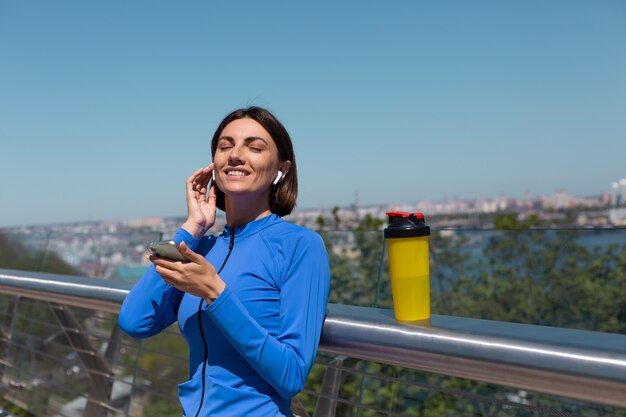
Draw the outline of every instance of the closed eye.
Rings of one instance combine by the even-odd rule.
[[[217,149],[221,151],[225,151],[232,148],[234,146],[234,142],[232,138],[230,137],[221,137],[218,142],[217,147]]]
[[[250,150],[255,153],[260,153],[265,150],[267,149],[267,143],[263,138],[257,137],[250,137],[246,139],[246,141]]]

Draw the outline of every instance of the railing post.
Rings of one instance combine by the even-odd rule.
[[[342,370],[340,369],[347,358],[347,356],[339,355],[329,362],[330,367],[326,368],[320,391],[320,395],[317,400],[314,412],[313,417],[335,417],[338,396],[341,385]]]
[[[111,331],[105,354],[105,359],[110,367],[110,370],[114,368],[118,358],[120,349],[119,346],[121,338],[122,332],[116,322]]]
[[[19,304],[20,296],[16,296],[12,297],[7,309],[7,313],[4,319],[3,325],[0,329],[0,384],[2,383],[5,368],[9,362],[8,357],[9,351],[9,347],[12,338],[14,319]]]
[[[301,401],[297,397],[293,397],[291,401],[290,410],[293,413],[294,417],[309,417],[309,415],[304,407],[304,406]]]

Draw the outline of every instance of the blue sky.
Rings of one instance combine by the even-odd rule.
[[[234,108],[250,105],[266,106],[284,122],[294,141],[300,178],[299,208],[350,205],[357,191],[362,204],[462,198],[551,194],[562,189],[581,196],[608,191],[610,182],[626,176],[626,2],[621,0],[431,1],[262,2],[64,1],[0,1],[0,6],[0,226],[155,216],[181,216],[185,213],[184,182],[190,173],[210,161],[209,140],[220,119]]]

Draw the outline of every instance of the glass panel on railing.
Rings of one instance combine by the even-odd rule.
[[[626,285],[626,229],[608,229],[451,230],[433,230],[430,240],[430,269],[431,313],[438,314],[622,333],[626,333],[626,294],[618,290]],[[381,231],[326,231],[321,234],[327,246],[331,261],[331,285],[330,302],[354,305],[393,308],[386,247]]]
[[[132,283],[136,282],[143,274],[149,264],[145,257],[147,244],[152,241],[161,239],[162,233],[143,227],[126,226],[117,223],[108,226],[104,224],[85,225],[47,226],[39,229],[29,228],[7,231],[0,231],[0,268],[75,275]]]
[[[76,271],[72,266],[63,260],[62,256],[49,250],[51,242],[55,237],[49,232],[42,230],[31,230],[27,233],[12,231],[4,231],[0,230],[0,268],[22,270],[39,272],[43,271],[64,274],[74,274]]]
[[[509,417],[554,416],[626,416],[626,410],[534,393],[528,391],[444,376],[344,357],[321,352],[307,381],[305,391],[298,397],[306,415],[315,416],[316,410],[334,408],[337,416],[498,416]],[[72,309],[79,327],[63,329],[51,313],[50,306],[44,302],[22,299],[16,309],[11,302],[16,297],[4,296],[0,298],[0,320],[12,336],[2,338],[9,351],[4,357],[5,399],[41,416],[69,416],[82,415],[90,388],[88,373],[78,352],[69,345],[65,331],[83,332],[99,356],[107,357],[116,316],[95,311]],[[112,357],[114,374],[111,378],[111,416],[180,416],[180,406],[177,399],[177,385],[187,379],[188,371],[187,346],[175,326],[156,337],[141,341],[122,336]],[[7,317],[13,318],[7,326]]]
[[[109,338],[109,334],[98,320],[99,315],[98,311],[62,308],[65,314],[69,314],[78,326],[61,325],[49,303],[4,295],[0,299],[0,320],[3,324],[2,353],[2,378],[4,386],[3,398],[10,403],[38,416],[63,415],[62,410],[85,405],[89,383],[91,379],[77,350],[69,341],[68,334],[80,335],[86,343],[81,346],[84,353],[86,346],[93,346],[93,353],[103,353]]]
[[[378,280],[381,275],[381,269],[384,244],[381,233],[373,231],[329,231],[320,233],[325,242],[330,259],[331,273],[331,289],[329,299],[331,303],[345,304],[363,306],[372,306],[376,304]]]
[[[620,290],[626,283],[626,229],[580,230],[551,229],[545,230],[441,231],[433,233],[430,247],[432,312],[438,314],[620,333],[626,333],[626,293]]]
[[[156,336],[145,340],[137,341],[127,337],[122,338],[125,350],[121,358],[122,366],[119,370],[119,378],[129,380],[137,389],[133,391],[129,407],[133,412],[128,415],[143,416],[177,416],[182,413],[178,401],[178,390],[177,385],[188,379],[188,349],[185,341],[178,331],[175,325]]]
[[[430,241],[431,289],[432,313],[622,333],[626,333],[626,229],[532,230],[434,230]],[[321,353],[299,400],[309,415],[313,415],[322,398],[337,406],[337,416],[443,416],[450,415],[541,416],[545,415],[624,416],[626,411],[514,389],[344,358],[340,359]],[[3,296],[0,300],[0,321],[11,336],[2,335],[9,362],[3,369],[3,380],[13,401],[35,411],[43,410],[39,404],[48,404],[47,415],[83,405],[88,392],[87,376],[76,352],[72,349],[47,304],[24,299],[15,307],[15,297]],[[0,268],[64,273],[132,282],[142,274],[146,266],[142,259],[146,243],[160,238],[160,233],[133,228],[90,234],[75,230],[0,234]],[[112,382],[117,396],[110,406],[129,416],[180,415],[175,386],[188,378],[186,344],[175,328],[141,343],[123,336]],[[332,275],[331,302],[388,308],[392,306],[387,256],[381,230],[348,232],[332,231],[322,233],[330,254]],[[115,319],[113,315],[79,310],[76,315],[89,339],[98,350],[105,350]],[[340,382],[337,390],[325,384],[325,379]],[[53,369],[60,374],[50,376]]]

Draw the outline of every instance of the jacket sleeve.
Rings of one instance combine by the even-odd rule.
[[[252,367],[272,385],[283,398],[292,398],[303,389],[316,355],[326,310],[330,283],[330,273],[328,256],[321,238],[318,234],[311,232],[300,237],[295,248],[294,254],[283,278],[280,293],[280,330],[277,337],[271,336],[268,331],[259,325],[228,287],[224,291],[213,303],[206,307],[214,322],[241,355],[245,357]]]
[[[135,284],[122,304],[118,319],[118,323],[121,329],[130,336],[137,338],[146,338],[157,334],[177,321],[177,311],[183,293],[165,282],[160,275],[156,273],[154,265],[150,265],[141,279]],[[180,228],[172,239],[178,243],[184,241],[191,249],[195,249],[198,244],[198,240],[185,230]]]

